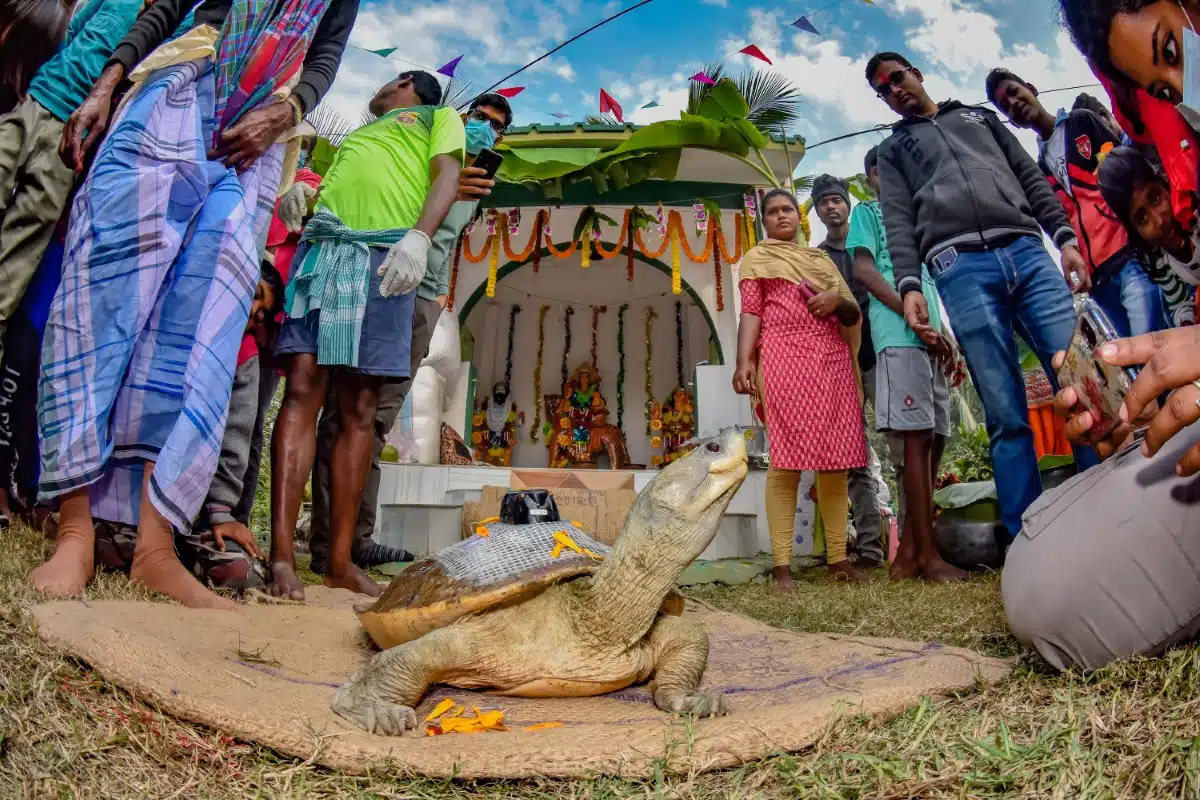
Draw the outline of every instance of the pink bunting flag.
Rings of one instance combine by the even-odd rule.
[[[495,93],[505,97],[511,99],[523,92],[526,88],[522,86],[523,87],[512,87],[497,89]]]
[[[599,92],[599,107],[600,113],[612,113],[619,122],[624,123],[622,106],[603,88]]]
[[[689,80],[699,82],[706,85],[712,86],[716,85],[714,80],[703,72],[699,72],[691,76]]]
[[[771,66],[772,62],[756,45],[751,44],[739,51],[739,53],[747,55],[762,61]]]

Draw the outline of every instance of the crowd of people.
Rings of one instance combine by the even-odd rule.
[[[500,140],[513,121],[507,98],[484,93],[462,114],[442,104],[442,85],[423,70],[403,72],[370,99],[371,121],[347,136],[323,177],[307,169],[301,122],[333,82],[358,10],[358,0],[85,0],[81,3],[1,1],[0,42],[22,41],[0,58],[0,526],[17,513],[56,527],[54,555],[30,575],[35,588],[54,596],[78,595],[101,563],[190,606],[230,608],[211,588],[263,588],[276,596],[303,599],[292,542],[308,476],[313,474],[313,568],[329,585],[379,595],[363,568],[406,556],[372,541],[380,453],[446,303],[453,245],[493,185],[472,157]],[[961,357],[983,402],[1002,520],[1011,543],[1002,588],[1012,628],[1054,664],[1096,666],[1116,657],[1157,651],[1200,630],[1200,546],[1189,536],[1200,457],[1200,359],[1195,292],[1200,280],[1200,90],[1184,77],[1200,58],[1200,0],[1061,0],[1063,21],[1113,100],[1113,111],[1085,94],[1068,110],[1050,111],[1032,83],[1004,67],[991,71],[983,87],[991,107],[932,100],[919,68],[899,52],[879,52],[865,64],[865,80],[897,118],[889,137],[864,155],[864,174],[878,199],[853,205],[846,181],[824,174],[812,186],[812,203],[829,234],[816,248],[797,245],[801,208],[792,192],[774,189],[761,202],[765,238],[739,264],[741,311],[733,390],[757,398],[772,440],[767,502],[777,586],[788,590],[797,493],[802,471],[813,471],[831,575],[855,582],[886,561],[865,409],[870,406],[901,489],[896,579],[965,580],[967,574],[941,559],[933,535],[933,492],[950,429],[950,386]],[[1073,386],[1058,386],[1054,373],[1076,330],[1075,295],[1090,295],[1121,338],[1098,350],[1110,365],[1144,366],[1124,401],[1120,425],[1100,439]],[[1043,496],[1016,337],[1031,347],[1054,386],[1081,475],[1061,489]],[[284,398],[271,442],[271,545],[265,559],[248,527],[264,446],[264,418],[282,377]],[[1022,148],[1009,125],[1037,133],[1039,158]]]
[[[358,10],[357,0],[250,1],[88,0],[76,9],[56,3],[0,3],[0,37],[27,36],[33,46],[5,49],[0,76],[0,194],[7,199],[0,225],[1,324],[0,525],[19,512],[54,528],[55,553],[30,575],[34,587],[55,597],[79,594],[100,566],[126,571],[132,580],[195,607],[233,607],[212,588],[262,588],[280,597],[304,597],[294,566],[293,534],[308,475],[314,472],[313,567],[329,585],[379,595],[362,568],[407,557],[371,540],[380,452],[446,302],[453,245],[493,183],[471,160],[501,139],[513,119],[504,96],[481,94],[463,115],[442,104],[442,86],[429,72],[407,71],[381,88],[368,105],[374,120],[348,135],[323,178],[304,166],[309,146],[299,125],[332,84]],[[282,376],[285,396],[272,441],[272,542],[266,566],[249,525],[262,457],[264,417]]]

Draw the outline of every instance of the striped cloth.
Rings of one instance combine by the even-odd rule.
[[[217,53],[215,110],[213,115],[220,123],[213,129],[213,137],[237,121],[239,117],[299,73],[311,41],[331,0],[234,0],[221,31]]]
[[[236,360],[259,275],[259,253],[273,209],[281,168],[282,145],[275,145],[243,175],[205,156],[214,128],[214,72],[210,59],[173,66],[154,72],[121,111],[78,192],[70,215],[62,282],[52,303],[44,341],[39,396],[39,424],[42,441],[41,497],[48,500],[89,484],[94,516],[131,525],[138,523],[144,462],[154,462],[150,501],[176,529],[187,532],[207,493],[220,454]]]
[[[301,240],[314,243],[286,288],[285,309],[290,318],[301,319],[315,311],[321,311],[318,344],[318,364],[357,367],[359,363],[359,345],[370,280],[370,247],[391,247],[407,233],[407,229],[357,231],[348,227],[330,210],[320,207],[305,226]]]

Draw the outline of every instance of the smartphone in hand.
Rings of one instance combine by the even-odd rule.
[[[1056,372],[1061,387],[1074,387],[1077,393],[1079,405],[1091,413],[1093,424],[1088,440],[1097,441],[1109,435],[1120,424],[1119,411],[1137,373],[1135,369],[1107,364],[1096,355],[1099,347],[1108,342],[1119,338],[1102,309],[1091,298],[1085,298],[1078,304],[1078,318],[1071,343],[1066,352],[1064,361]]]
[[[485,170],[485,177],[489,179],[493,179],[501,164],[504,157],[495,151],[485,148],[479,152],[471,166]]]

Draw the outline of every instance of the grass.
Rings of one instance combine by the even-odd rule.
[[[1200,648],[1178,649],[1162,659],[1125,662],[1087,676],[1049,674],[1027,659],[1005,682],[950,698],[929,699],[890,721],[859,716],[835,720],[812,748],[799,754],[778,754],[738,769],[702,775],[663,773],[650,780],[467,782],[429,780],[392,773],[347,777],[167,717],[47,647],[33,635],[23,610],[39,599],[25,586],[24,577],[49,551],[35,533],[19,527],[0,536],[0,797],[71,798],[429,798],[547,798],[613,800],[620,798],[994,798],[1155,798],[1200,796]],[[956,587],[890,583],[880,575],[866,588],[831,584],[818,572],[805,572],[793,597],[776,597],[765,584],[706,588],[695,593],[710,603],[792,629],[932,639],[1000,655],[1017,653],[1017,645],[1006,633],[995,575]],[[87,599],[130,598],[156,600],[119,577],[99,576]]]

